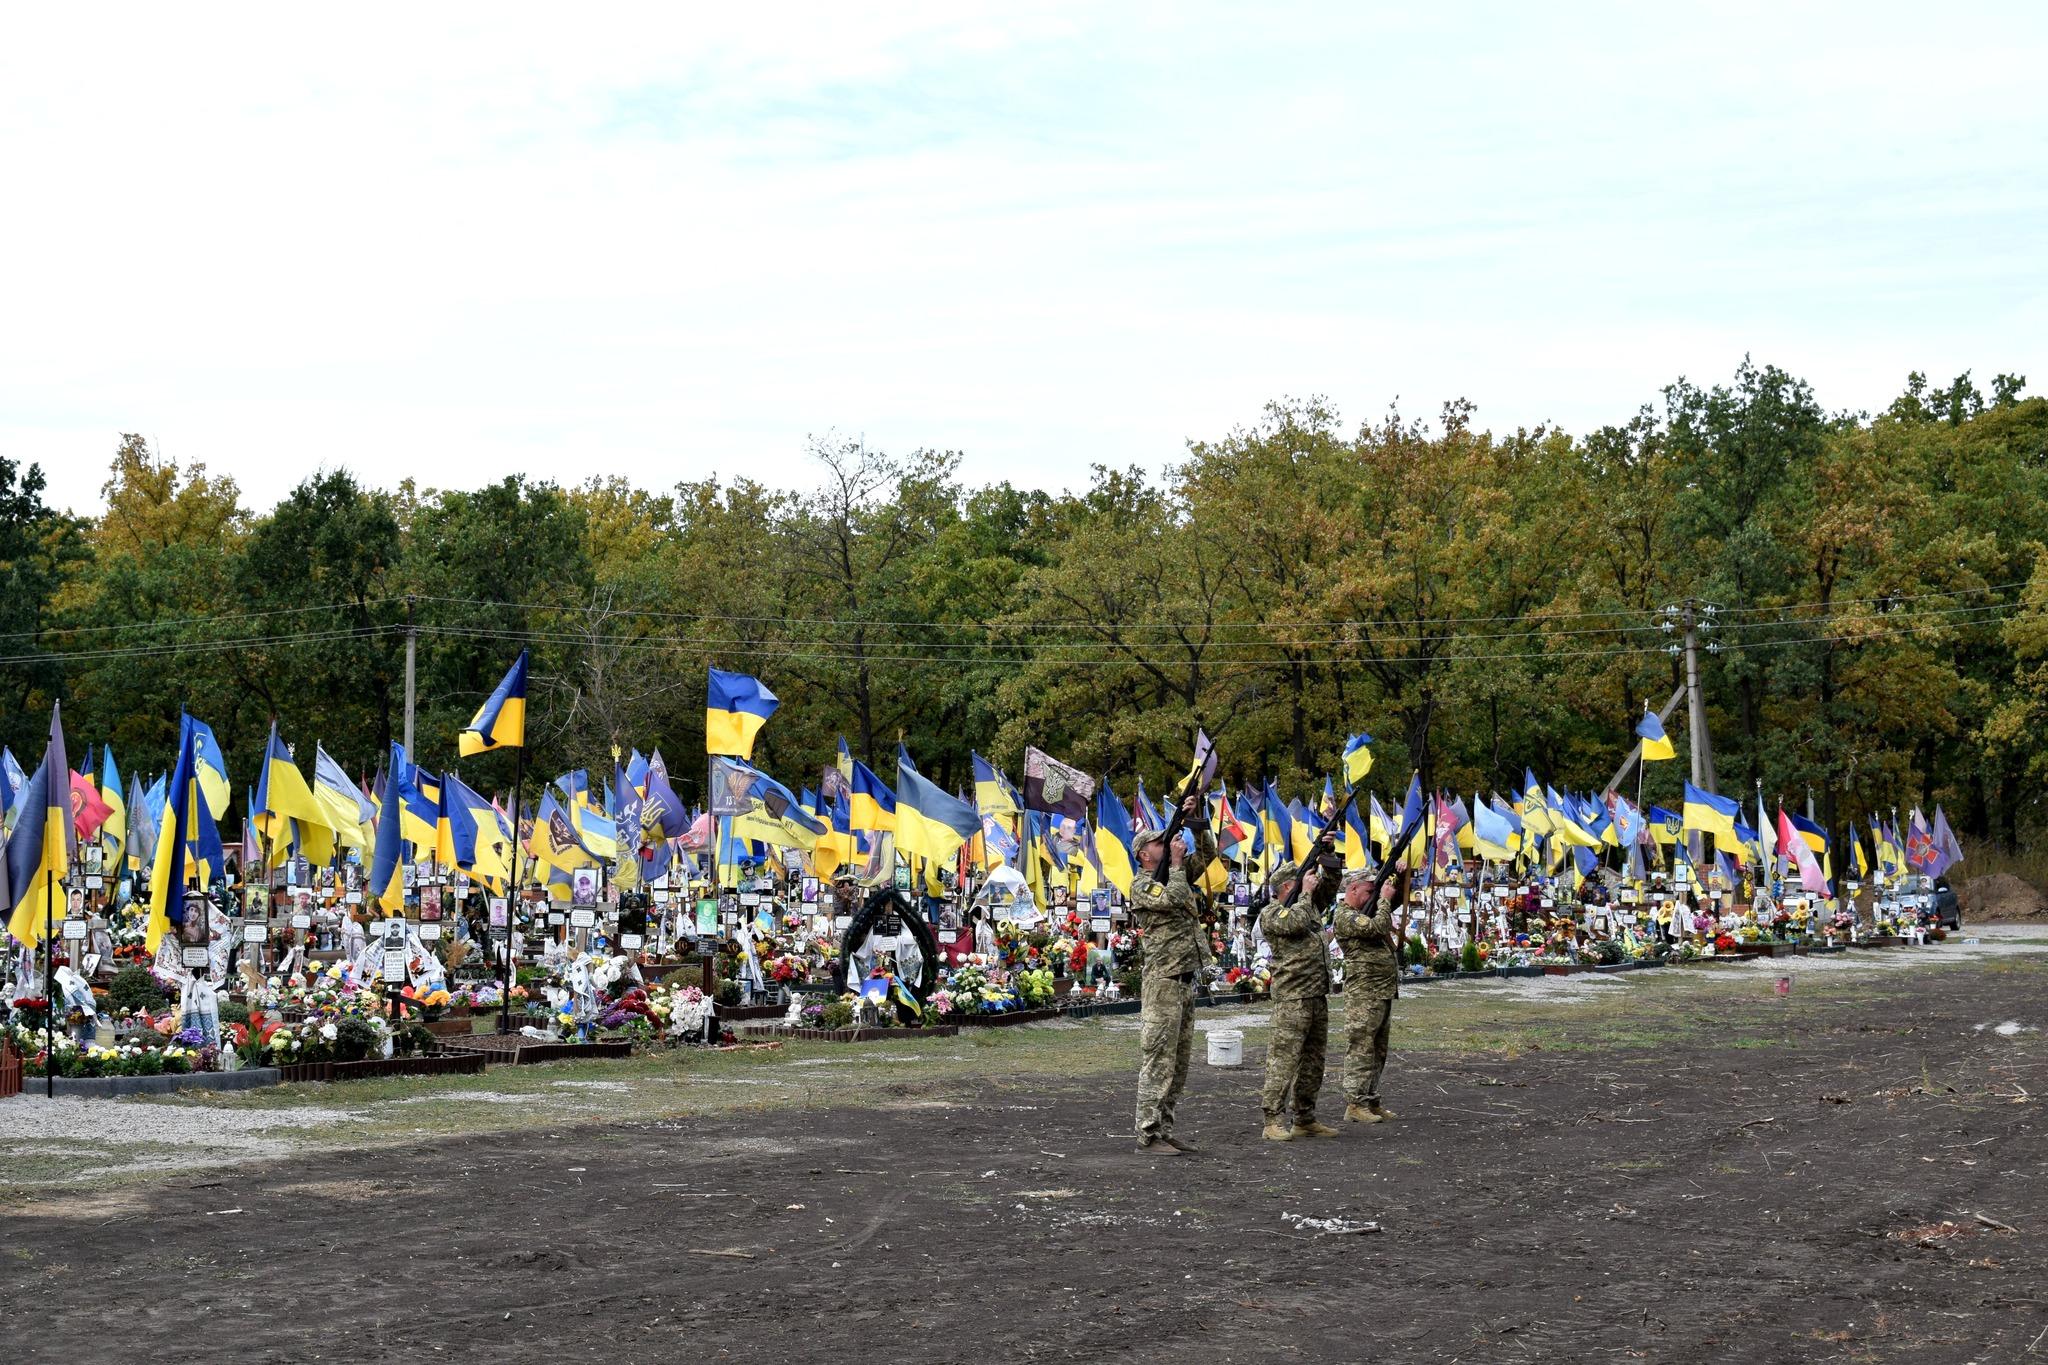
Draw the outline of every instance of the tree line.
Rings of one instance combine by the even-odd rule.
[[[1347,732],[1372,731],[1381,787],[1396,792],[1419,766],[1443,789],[1518,791],[1524,766],[1558,786],[1599,788],[1625,753],[1644,701],[1661,706],[1682,677],[1665,608],[1689,601],[1711,621],[1701,658],[1721,791],[1812,797],[1828,822],[1939,799],[1965,834],[2017,848],[2040,824],[2048,739],[2048,400],[2026,397],[2020,377],[1932,386],[1917,373],[1883,413],[1829,413],[1796,376],[1745,360],[1727,384],[1675,383],[1627,420],[1580,436],[1549,428],[1483,431],[1463,400],[1425,421],[1396,411],[1352,427],[1322,399],[1275,401],[1248,426],[1190,444],[1165,471],[1097,466],[1086,487],[1059,493],[963,480],[958,451],[887,453],[832,436],[812,439],[799,490],[732,475],[653,490],[613,476],[566,487],[516,474],[474,490],[364,487],[344,468],[317,471],[267,512],[246,507],[235,480],[160,456],[131,434],[115,449],[98,517],[49,508],[39,467],[0,459],[0,683],[12,697],[0,734],[32,767],[50,701],[62,698],[73,750],[110,742],[126,772],[165,766],[182,706],[214,725],[242,785],[273,717],[304,760],[317,740],[352,770],[372,771],[402,725],[405,647],[415,632],[418,761],[455,765],[454,736],[522,644],[534,649],[530,734],[536,770],[608,769],[614,748],[662,749],[692,799],[707,663],[756,673],[783,698],[756,759],[793,785],[812,783],[840,737],[886,775],[898,741],[944,786],[967,785],[973,748],[1011,767],[1031,742],[1128,787],[1170,782],[1198,724],[1218,737],[1226,778],[1319,787]],[[1675,802],[1683,760],[1650,767],[1645,799]],[[472,759],[471,786],[509,786],[507,757]]]

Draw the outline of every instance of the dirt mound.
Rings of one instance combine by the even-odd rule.
[[[1971,879],[1958,889],[1960,905],[1968,918],[1987,921],[2022,921],[2048,918],[2048,898],[2040,890],[2018,877],[2008,873],[1997,873]]]

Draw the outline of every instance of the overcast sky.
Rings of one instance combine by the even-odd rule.
[[[1095,462],[1165,466],[1191,437],[1221,436],[1279,395],[1328,394],[1352,421],[1466,395],[1494,428],[1555,421],[1574,431],[1625,418],[1677,375],[1725,380],[1746,351],[1810,378],[1829,408],[1882,407],[1910,370],[2027,373],[2048,389],[2048,5],[1623,5],[931,4],[12,6],[0,29],[0,455],[45,467],[56,503],[91,509],[120,431],[235,477],[265,507],[318,464],[343,464],[375,484],[473,485],[515,470],[570,481],[616,471],[653,486],[718,473],[807,486],[806,434],[836,430],[888,448],[956,447],[973,479],[1075,487]]]

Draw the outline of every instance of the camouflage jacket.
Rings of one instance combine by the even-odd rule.
[[[1330,981],[1327,946],[1322,933],[1323,919],[1305,896],[1290,904],[1270,903],[1260,916],[1260,927],[1271,947],[1272,997],[1276,999],[1321,999],[1329,993]]]
[[[1207,931],[1201,920],[1203,899],[1191,879],[1198,876],[1214,851],[1213,837],[1206,834],[1198,841],[1198,854],[1179,869],[1169,869],[1163,882],[1150,873],[1138,872],[1131,884],[1131,900],[1135,922],[1142,932],[1144,970],[1147,975],[1178,976],[1199,971],[1211,958]]]
[[[1340,902],[1335,915],[1336,936],[1344,955],[1346,996],[1372,1000],[1398,997],[1398,964],[1393,943],[1393,905],[1381,901],[1374,914],[1354,910]]]

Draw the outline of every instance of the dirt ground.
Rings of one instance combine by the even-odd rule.
[[[1781,998],[1768,965],[1638,974],[1543,1000],[1461,984],[1426,988],[1400,1002],[1387,1124],[1281,1146],[1257,1140],[1258,1029],[1242,1071],[1195,1065],[1181,1126],[1201,1155],[1163,1160],[1129,1150],[1135,1033],[1098,1023],[1025,1030],[923,1065],[870,1063],[819,1048],[722,1061],[720,1094],[801,1074],[840,1077],[843,1088],[624,1122],[656,1074],[620,1083],[516,1078],[535,1086],[588,1086],[569,1110],[483,1077],[502,1102],[469,1105],[515,1126],[404,1142],[383,1124],[406,1100],[380,1100],[353,1114],[364,1139],[135,1180],[13,1186],[0,1215],[0,1332],[10,1361],[575,1361],[1486,1360],[1943,1361],[2048,1359],[2048,1147],[2042,1134],[2045,959],[2010,955],[1919,970],[1813,971]],[[1376,1224],[1377,1232],[1322,1232],[1302,1218]],[[152,1113],[203,1117],[209,1108],[154,1105]],[[1333,1074],[1323,1108],[1342,1109]]]
[[[1971,879],[1961,884],[1958,891],[1961,908],[1972,923],[1984,921],[2012,923],[2048,918],[2048,898],[2038,888],[2010,873],[1996,873]]]

